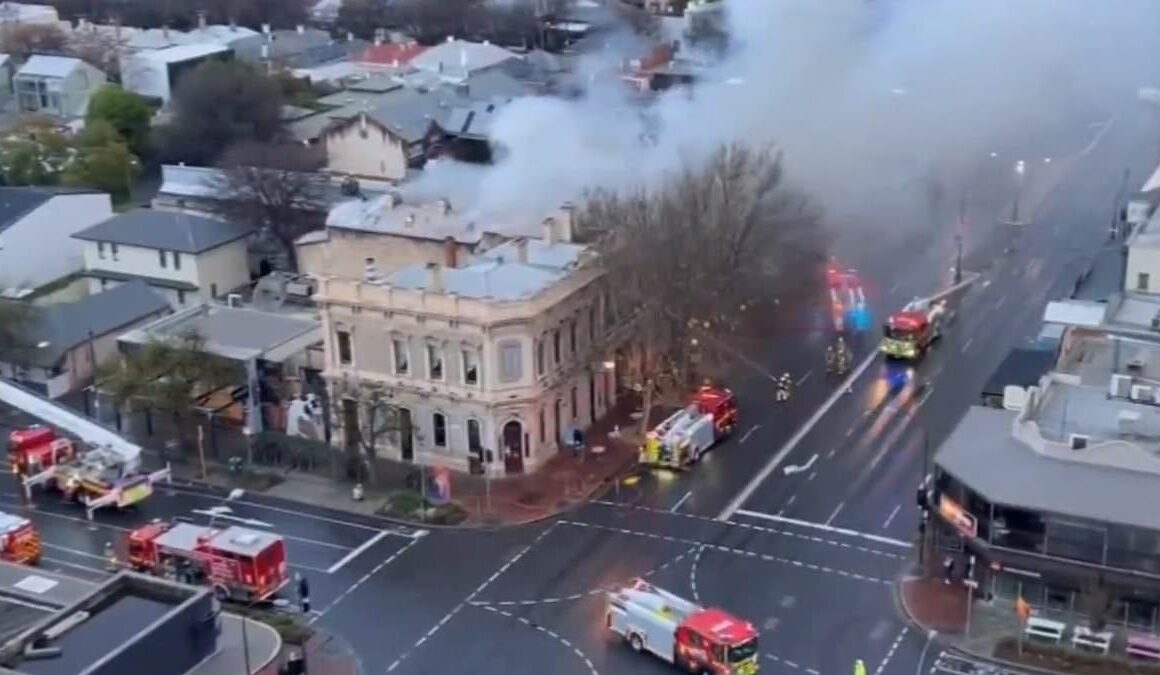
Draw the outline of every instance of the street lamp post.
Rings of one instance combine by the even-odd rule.
[[[1015,165],[1016,185],[1016,191],[1011,214],[1011,222],[1014,226],[1020,224],[1020,204],[1023,186],[1023,181],[1026,169],[1026,165],[1024,160],[1018,160]]]
[[[963,236],[960,234],[955,234],[954,238],[956,246],[956,261],[954,271],[954,282],[956,286],[962,282],[963,264]]]

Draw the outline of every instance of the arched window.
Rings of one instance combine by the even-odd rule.
[[[468,449],[470,453],[480,454],[482,452],[481,431],[481,425],[478,419],[468,419],[466,423],[466,428]]]
[[[436,447],[447,447],[447,423],[446,416],[442,413],[437,412],[433,414],[433,442]]]

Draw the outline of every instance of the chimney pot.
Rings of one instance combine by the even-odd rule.
[[[525,238],[520,238],[515,243],[517,255],[517,261],[525,265],[528,261],[528,240]]]
[[[452,210],[452,206],[449,200],[445,198],[439,200],[438,204],[441,212],[444,216],[450,214]]]
[[[268,35],[271,33],[271,27],[269,23],[263,23],[261,26],[261,30],[263,34]]]
[[[198,28],[202,29],[206,28],[207,24],[207,20],[205,11],[203,10],[197,13]]]
[[[355,38],[354,34],[353,33],[348,31],[346,35],[346,38],[347,42],[353,42]]]
[[[429,276],[429,291],[442,294],[443,290],[442,267],[436,263],[428,263],[426,266]]]
[[[444,240],[444,265],[448,268],[453,269],[457,268],[457,260],[458,246],[457,242],[453,236],[447,236]]]
[[[543,220],[542,224],[543,236],[543,240],[546,246],[552,246],[556,244],[557,238],[557,224],[555,218],[549,217]]]
[[[304,34],[305,30],[305,26],[299,23],[296,27],[296,32],[301,35]]]

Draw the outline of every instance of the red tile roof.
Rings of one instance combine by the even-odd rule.
[[[416,56],[425,51],[427,47],[414,42],[407,43],[388,43],[369,47],[356,58],[355,62],[383,65],[406,64]]]

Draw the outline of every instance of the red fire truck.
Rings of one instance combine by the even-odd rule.
[[[703,385],[697,393],[690,405],[669,417],[650,431],[640,450],[640,463],[645,465],[681,469],[698,461],[707,450],[734,430],[738,421],[738,413],[736,399],[732,391]]]
[[[283,538],[275,534],[234,526],[221,529],[182,522],[171,523],[155,520],[129,533],[128,538],[128,564],[137,571],[172,577],[184,582],[211,585],[219,599],[249,602],[269,600],[290,581]]]
[[[754,675],[758,670],[758,633],[753,625],[722,610],[703,607],[638,579],[630,586],[609,594],[609,605],[606,621],[608,629],[619,635],[637,652],[648,652],[688,672],[711,673],[715,675]]]
[[[60,438],[52,427],[35,426],[16,430],[10,433],[7,445],[7,451],[13,474],[26,475],[36,474],[60,462],[67,461],[75,456],[76,450],[74,443],[66,438]]]
[[[0,559],[9,562],[21,564],[35,564],[40,561],[42,550],[42,543],[38,532],[30,520],[22,517],[0,512]]]
[[[943,324],[947,317],[947,306],[945,301],[916,300],[908,304],[901,310],[890,317],[884,327],[884,339],[881,346],[881,350],[887,358],[910,360],[916,360],[922,357],[930,346],[941,336]]]

